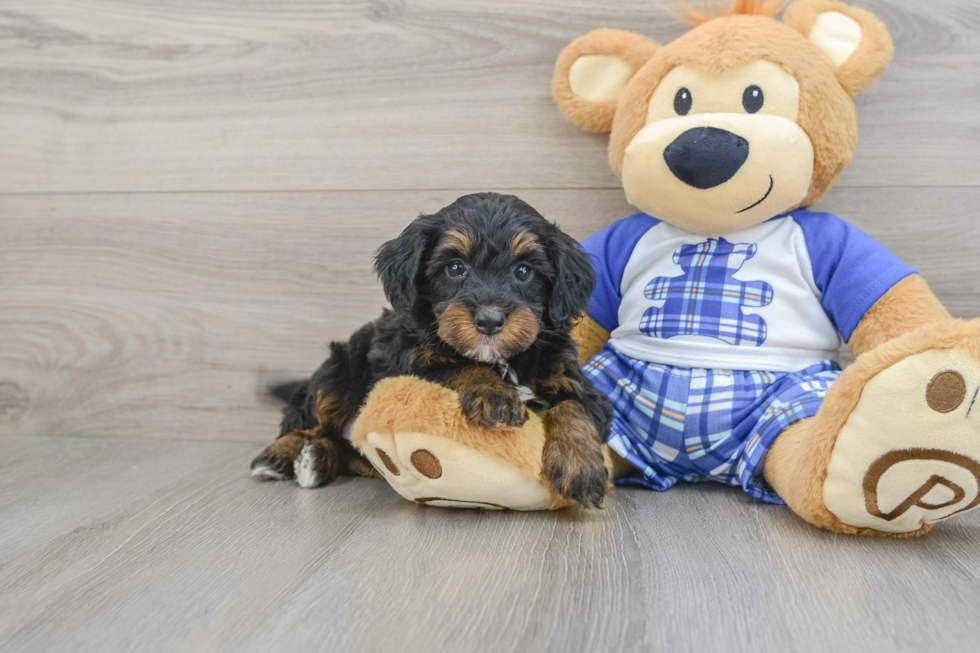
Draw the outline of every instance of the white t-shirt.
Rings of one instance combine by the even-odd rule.
[[[688,232],[641,213],[617,222],[588,238],[582,246],[592,257],[598,280],[588,315],[611,333],[610,343],[621,352],[635,359],[682,367],[736,370],[795,371],[824,360],[837,360],[842,334],[845,341],[870,307],[897,282],[915,271],[870,237],[832,215],[799,210],[718,238]]]

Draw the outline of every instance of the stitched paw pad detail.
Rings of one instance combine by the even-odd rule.
[[[836,440],[824,486],[824,504],[845,524],[893,533],[909,532],[980,507],[980,409],[976,398],[980,392],[980,362],[963,349],[931,350],[908,358],[878,374],[865,385],[860,400]]]
[[[408,432],[391,434],[369,433],[360,449],[393,489],[406,499],[422,505],[457,508],[533,510],[548,509],[552,501],[550,492],[539,479],[530,478],[495,458],[447,438],[429,434]]]

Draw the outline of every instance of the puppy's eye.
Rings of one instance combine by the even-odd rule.
[[[681,116],[686,115],[689,113],[692,107],[692,100],[691,92],[686,88],[682,88],[676,92],[674,100],[674,108],[676,113]]]
[[[514,273],[516,278],[520,281],[526,281],[531,277],[532,271],[528,265],[524,264],[519,264],[516,268]]]
[[[448,264],[446,269],[447,273],[450,277],[460,277],[466,273],[467,269],[465,265],[460,261],[456,260]]]
[[[762,89],[756,85],[751,85],[744,90],[743,94],[742,103],[744,108],[748,113],[753,114],[759,111],[762,107],[764,103],[764,95]]]

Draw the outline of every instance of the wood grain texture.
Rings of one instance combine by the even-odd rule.
[[[396,235],[419,211],[434,211],[456,198],[458,191],[394,192],[10,196],[0,198],[0,353],[0,434],[199,439],[267,440],[277,429],[277,407],[260,397],[266,383],[308,374],[323,361],[328,340],[342,339],[379,313],[385,301],[371,269],[373,252],[385,240]],[[823,204],[871,233],[921,271],[956,316],[980,316],[980,286],[974,282],[980,238],[975,216],[980,188],[949,189],[836,189]],[[524,198],[579,239],[632,211],[619,191],[521,191]]]
[[[826,534],[800,521],[784,507],[756,503],[737,490],[712,485],[679,487],[665,493],[623,489],[598,513],[489,513],[420,507],[403,500],[381,482],[357,478],[322,490],[303,490],[291,483],[255,483],[243,472],[253,449],[249,444],[0,438],[0,523],[16,526],[0,533],[0,651],[399,651],[404,653],[453,651],[850,650],[970,650],[980,633],[974,610],[980,599],[976,560],[980,554],[980,521],[973,513],[915,541],[879,541]]]
[[[456,191],[431,193],[341,193],[25,196],[0,197],[0,302],[0,407],[0,433],[57,435],[267,440],[277,429],[277,407],[257,399],[268,382],[310,373],[324,360],[328,340],[342,339],[379,314],[385,300],[371,269],[374,252],[383,241],[396,235],[420,210],[434,211],[457,197]],[[619,192],[562,194],[550,190],[525,196],[584,236],[612,206],[619,216],[629,211]]]
[[[424,188],[619,188],[605,158],[606,137],[584,134],[560,117],[550,98],[550,77],[558,52],[574,38],[596,27],[632,28],[666,43],[687,29],[648,0],[524,2],[520,0],[329,0],[175,0],[164,4],[135,0],[6,0],[0,14],[0,192],[415,189]],[[854,3],[877,13],[893,31],[896,61],[872,90],[858,99],[862,141],[855,159],[840,186],[973,186],[980,183],[980,149],[964,145],[980,138],[980,39],[980,6],[973,0],[862,0]]]

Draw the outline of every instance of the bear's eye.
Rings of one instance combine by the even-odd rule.
[[[527,281],[530,277],[532,272],[529,266],[525,264],[521,264],[516,267],[514,274],[517,279],[522,282]]]
[[[751,114],[758,112],[762,107],[764,103],[764,95],[762,89],[756,85],[751,85],[744,90],[743,94],[742,103],[745,110]]]
[[[682,116],[688,114],[692,107],[692,97],[690,91],[686,88],[682,88],[677,91],[674,100],[674,109],[677,114]]]
[[[458,278],[465,274],[467,270],[465,265],[460,261],[456,260],[449,263],[446,268],[447,274],[451,277]]]

